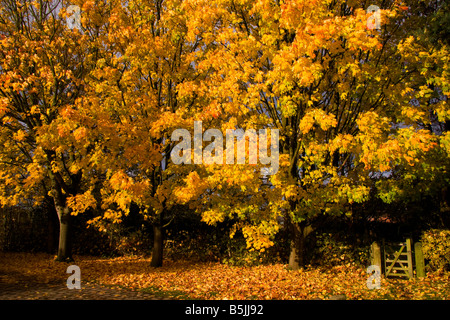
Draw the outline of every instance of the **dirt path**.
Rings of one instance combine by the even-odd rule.
[[[169,298],[160,297],[140,291],[135,291],[118,287],[110,287],[92,283],[81,283],[81,289],[68,289],[65,283],[61,283],[61,281],[55,281],[48,283],[41,283],[28,281],[22,277],[15,283],[11,283],[9,274],[8,281],[1,281],[5,276],[0,275],[0,300],[166,300]]]
[[[13,253],[0,252],[0,300],[168,300],[174,298],[168,298],[166,295],[153,292],[145,292],[117,286],[110,286],[101,284],[96,281],[90,281],[82,276],[81,281],[81,289],[68,289],[66,283],[69,274],[66,273],[67,263],[55,263],[51,255],[45,254]],[[84,260],[80,258],[80,263],[90,263],[89,259]],[[96,279],[94,277],[89,280]]]

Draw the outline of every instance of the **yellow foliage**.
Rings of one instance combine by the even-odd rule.
[[[92,193],[90,189],[84,193],[76,195],[68,198],[67,201],[68,206],[72,209],[71,214],[75,216],[79,214],[84,212],[90,208],[96,208],[97,202]]]

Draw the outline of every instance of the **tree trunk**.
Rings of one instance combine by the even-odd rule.
[[[292,270],[298,270],[306,265],[306,242],[307,236],[314,230],[310,225],[306,225],[303,223],[297,223],[293,224],[293,228],[291,246],[290,250],[289,263],[288,268]]]
[[[51,184],[51,188],[49,196],[53,197],[54,206],[59,219],[60,228],[59,229],[59,242],[58,251],[56,259],[58,261],[73,261],[72,256],[72,245],[71,222],[72,218],[71,215],[71,211],[67,204],[67,199],[68,195],[76,195],[79,191],[82,175],[82,171],[80,170],[76,173],[71,175],[70,178],[71,183],[68,185],[60,174],[51,170],[48,171]],[[52,150],[46,150],[49,164],[56,159],[56,153]]]
[[[288,268],[292,270],[297,270],[304,266],[305,261],[304,252],[305,254],[304,241],[298,225],[294,225],[292,229],[293,229],[291,244],[290,249],[289,263]]]
[[[152,254],[151,267],[161,267],[163,262],[163,247],[164,243],[163,242],[164,239],[163,234],[163,229],[161,223],[158,222],[153,224],[154,240]]]
[[[68,207],[62,207],[56,206],[56,210],[57,210],[60,223],[59,242],[58,252],[56,260],[59,261],[73,261],[72,256],[72,248],[71,225],[71,217],[70,212]]]
[[[52,194],[53,198],[56,212],[58,216],[59,220],[59,238],[58,251],[56,259],[58,261],[73,261],[72,256],[72,248],[71,225],[71,218],[70,209],[67,205],[66,201],[67,199],[65,195],[63,194],[59,188],[54,188]]]
[[[300,269],[299,256],[297,253],[297,246],[295,243],[295,241],[291,241],[290,247],[290,251],[289,260],[288,269],[292,270],[296,270]]]

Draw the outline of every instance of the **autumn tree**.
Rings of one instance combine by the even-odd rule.
[[[73,122],[74,126],[63,120],[63,116],[71,111],[76,100],[84,95],[84,78],[96,61],[98,50],[93,45],[102,25],[100,12],[106,8],[98,5],[96,14],[83,17],[83,30],[68,29],[63,9],[68,5],[60,1],[12,1],[6,0],[1,2],[0,13],[0,138],[3,146],[0,155],[1,205],[18,205],[25,199],[32,199],[34,205],[39,205],[47,196],[52,198],[60,223],[59,246],[57,260],[71,260],[71,250],[70,225],[72,210],[69,203],[73,197],[84,193],[92,181],[92,175],[85,162],[94,142],[82,143],[80,137],[84,135],[85,128]]]
[[[273,244],[271,240],[282,224],[289,226],[292,241],[289,265],[293,270],[305,265],[306,239],[328,215],[352,215],[352,204],[366,202],[372,189],[384,200],[401,193],[402,186],[408,185],[411,191],[418,187],[408,182],[413,173],[417,179],[423,178],[422,188],[436,169],[442,176],[448,163],[447,134],[429,128],[448,121],[448,46],[432,46],[426,36],[418,34],[417,22],[426,23],[426,17],[399,2],[384,2],[380,12],[381,23],[379,30],[372,27],[373,12],[366,13],[366,3],[357,1],[218,1],[201,2],[203,9],[190,20],[190,30],[207,30],[215,47],[198,66],[209,73],[209,105],[217,107],[219,118],[217,124],[221,129],[278,128],[280,133],[280,170],[272,176],[261,175],[259,167],[206,165],[197,172],[205,183],[203,196],[194,193],[183,200],[197,202],[202,208],[204,221],[213,224],[228,217],[238,219],[236,226],[246,237],[249,248],[262,250]],[[196,187],[198,181],[190,179],[180,191],[181,196]],[[448,180],[440,180],[437,187]],[[437,95],[431,104],[431,95]]]
[[[184,128],[192,130],[193,119],[201,119],[207,110],[200,109],[203,105],[197,95],[189,95],[183,92],[193,92],[189,88],[194,87],[205,90],[201,83],[204,73],[195,69],[195,62],[208,48],[202,45],[201,32],[188,40],[186,22],[190,18],[181,1],[136,1],[122,1],[115,6],[108,17],[109,24],[108,35],[99,45],[105,53],[89,76],[88,96],[78,101],[78,111],[72,117],[76,119],[85,116],[95,122],[95,129],[90,132],[99,137],[97,151],[91,154],[91,162],[98,172],[104,172],[105,178],[101,192],[101,206],[104,213],[89,222],[106,231],[108,223],[120,223],[129,212],[131,204],[138,206],[142,215],[152,224],[154,237],[151,266],[158,267],[163,264],[164,227],[173,217],[172,207],[177,201],[173,190],[192,169],[187,166],[175,166],[169,156],[176,142],[170,136],[174,130]],[[93,193],[89,199],[95,199]]]
[[[249,249],[263,250],[273,244],[273,237],[283,225],[290,229],[292,239],[290,265],[294,269],[305,265],[306,238],[329,216],[352,215],[353,204],[366,202],[372,190],[385,202],[426,192],[432,193],[448,182],[449,118],[448,103],[448,45],[435,23],[445,19],[443,2],[420,1],[425,11],[416,8],[416,2],[384,1],[377,12],[366,12],[368,5],[364,1],[324,0],[260,0],[176,0],[130,1],[112,0],[108,1],[73,1],[81,7],[81,30],[70,30],[64,23],[64,9],[58,17],[59,1],[2,1],[0,26],[1,45],[0,50],[0,139],[5,146],[0,155],[1,205],[15,205],[25,197],[33,197],[37,204],[46,195],[52,198],[61,223],[59,259],[71,258],[68,231],[70,218],[91,208],[100,208],[104,213],[90,222],[103,229],[107,222],[120,223],[134,202],[155,231],[151,266],[162,266],[164,228],[174,203],[188,203],[200,211],[205,222],[212,224],[231,218],[236,221],[232,235],[239,230],[246,237]],[[221,142],[216,133],[214,143],[209,130],[266,129],[267,135],[260,131],[257,142],[248,141],[247,164],[226,165],[229,154],[220,154],[215,145]],[[172,152],[182,136],[188,135],[202,154],[188,150],[184,163],[173,162]],[[249,160],[255,146],[259,146],[258,163]],[[268,157],[277,162],[273,173],[266,168]],[[203,162],[206,150],[212,157],[223,161]],[[181,135],[171,135],[178,129],[185,129]],[[197,124],[201,137],[193,136]]]

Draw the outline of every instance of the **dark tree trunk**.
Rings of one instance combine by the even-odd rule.
[[[163,248],[164,244],[163,229],[162,224],[158,222],[153,224],[154,240],[153,246],[151,264],[150,262],[151,267],[161,267],[163,263]]]
[[[293,232],[290,248],[289,263],[288,267],[292,270],[297,270],[304,266],[304,244],[298,231],[297,228],[292,228],[296,231]]]
[[[59,220],[57,213],[56,213],[54,205],[49,205],[47,208],[48,215],[47,220],[48,224],[47,235],[47,252],[53,254],[55,253],[58,246],[58,240],[59,234],[58,230]]]
[[[312,226],[302,223],[297,223],[292,225],[292,236],[288,268],[292,270],[298,270],[306,265],[306,241],[308,236],[313,230]]]
[[[57,253],[58,244],[59,230],[58,225],[59,227],[59,218],[57,213],[55,209],[55,204],[53,198],[47,195],[45,201],[45,208],[47,220],[47,252],[53,254]]]

